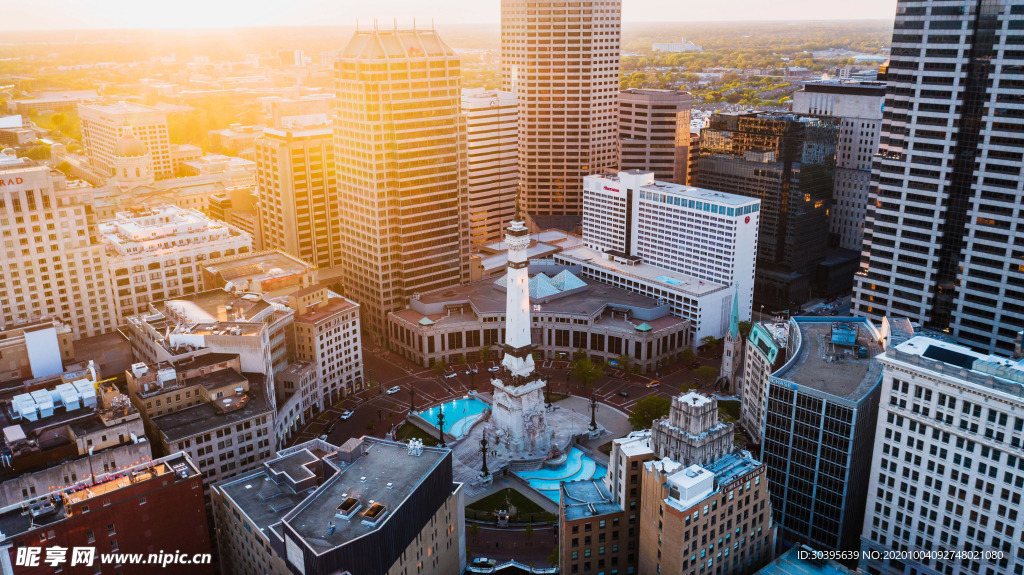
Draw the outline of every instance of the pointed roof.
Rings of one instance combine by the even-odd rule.
[[[738,301],[738,291],[734,294],[734,298],[730,320],[729,334],[733,340],[740,340]]]
[[[653,329],[650,325],[645,322],[635,326],[636,331],[641,331],[643,332],[650,331]]]

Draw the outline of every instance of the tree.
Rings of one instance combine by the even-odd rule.
[[[62,112],[57,112],[50,117],[50,123],[52,127],[55,131],[63,133],[66,123],[67,125],[68,118],[66,114]]]
[[[442,361],[438,362],[435,362],[432,368],[435,373],[440,374],[444,373],[448,367],[446,363]]]
[[[66,175],[64,176],[70,176],[71,170],[71,164],[67,161],[62,161],[55,167],[60,171]]]
[[[712,349],[718,345],[718,338],[712,335],[707,335],[701,339],[701,344],[708,349]]]
[[[619,367],[623,369],[628,375],[632,370],[632,357],[628,354],[621,354],[616,357],[616,361]]]
[[[603,369],[600,365],[596,364],[588,357],[583,357],[575,362],[572,369],[572,374],[583,386],[587,390],[592,383],[604,375]]]
[[[691,347],[685,347],[681,353],[681,361],[687,366],[691,364],[696,358],[696,354]]]
[[[705,384],[708,384],[710,380],[717,376],[718,372],[714,367],[708,366],[701,366],[694,371],[695,375],[704,381]]]
[[[738,324],[741,339],[746,340],[751,332],[753,324],[751,321],[742,321]]]
[[[547,563],[552,567],[558,567],[560,560],[560,546],[556,545],[551,552],[547,558]]]
[[[637,401],[632,412],[629,416],[629,422],[634,430],[639,430],[650,429],[654,421],[669,414],[671,405],[671,399],[656,395],[652,395],[643,398]]]
[[[532,539],[534,535],[534,529],[532,523],[528,523],[524,530],[524,535],[526,538],[528,545]]]

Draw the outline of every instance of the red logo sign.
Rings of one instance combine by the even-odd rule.
[[[19,177],[18,178],[0,179],[0,186],[9,186],[18,185],[24,183],[23,178]]]
[[[745,223],[749,223],[750,222],[750,218],[749,215],[745,217]]]
[[[609,186],[604,186],[603,189],[609,191],[615,192],[619,192],[620,190],[608,187]]]

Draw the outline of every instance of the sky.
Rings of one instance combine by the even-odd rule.
[[[411,23],[412,19],[426,23],[432,19],[438,24],[498,23],[500,18],[500,0],[125,0],[0,0],[0,30],[30,30],[140,28],[213,28],[314,25],[354,25],[357,19],[362,23],[376,18],[381,22]],[[873,19],[891,20],[895,12],[895,0],[637,0],[623,0],[623,20],[627,22],[688,22],[711,21]]]

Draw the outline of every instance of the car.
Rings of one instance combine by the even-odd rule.
[[[467,396],[472,397],[476,396],[477,395],[477,391],[475,390],[471,390],[467,391]]]
[[[393,394],[397,393],[402,389],[398,386],[394,386],[386,390],[386,393],[390,395]]]
[[[324,434],[325,435],[322,435],[318,438],[322,441],[327,441],[328,435]]]
[[[346,420],[350,418],[354,413],[353,411],[349,410],[345,410],[339,415],[339,419],[342,420]]]
[[[647,383],[645,387],[650,388],[656,387],[660,384],[658,380],[654,380],[652,381]]]
[[[329,434],[334,431],[335,426],[335,422],[331,422],[333,423],[328,424],[324,431],[325,434]]]
[[[489,368],[488,367],[488,371],[493,373],[499,371],[500,367],[498,366],[494,366]]]
[[[457,375],[457,373],[450,373],[443,376],[447,379],[450,379],[456,377]]]
[[[624,398],[627,398],[629,395],[627,391],[623,390],[623,391],[618,392],[618,395]]]
[[[482,557],[477,557],[479,558],[474,558],[473,563],[476,566],[482,566],[493,567],[497,564],[496,560]]]
[[[689,365],[689,369],[693,370],[698,368],[702,366],[702,365],[699,361],[695,361]]]

